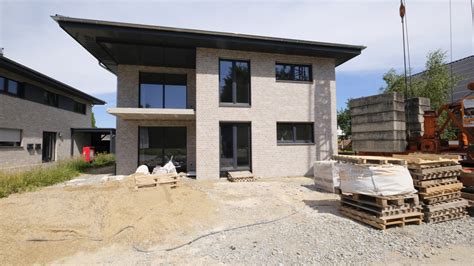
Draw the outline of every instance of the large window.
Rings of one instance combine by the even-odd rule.
[[[183,74],[171,74],[149,73],[140,73],[140,101],[139,106],[142,108],[163,108],[186,109],[187,105],[187,77]]]
[[[173,162],[175,163],[178,172],[182,171],[186,171],[186,158],[187,154],[186,143],[186,127],[139,127],[139,164],[148,166],[150,170],[157,166],[162,166],[168,162],[173,156]]]
[[[20,129],[14,129],[0,128],[0,147],[17,147],[21,145],[21,133],[22,133]]]
[[[277,143],[281,144],[288,143],[314,143],[313,123],[277,123]]]
[[[226,104],[239,104],[250,105],[250,64],[248,61],[228,60],[220,60],[219,65],[219,82],[220,102]]]
[[[48,91],[44,89],[28,83],[24,83],[22,87],[22,95],[21,97],[27,100],[46,105],[59,108],[65,110],[74,112],[82,114],[86,114],[86,104],[80,103],[68,97]]]
[[[312,69],[311,65],[302,65],[290,64],[276,63],[275,69],[276,79],[276,80],[297,81],[311,81],[312,79]]]

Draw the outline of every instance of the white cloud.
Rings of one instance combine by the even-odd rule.
[[[322,41],[356,44],[368,46],[361,56],[341,66],[338,71],[348,72],[385,70],[392,67],[399,68],[403,66],[400,18],[398,14],[399,1],[306,1],[302,2],[284,1],[216,1],[210,2],[188,1],[161,2],[141,1],[5,1],[0,3],[0,46],[5,47],[6,56],[91,94],[114,92],[116,88],[116,77],[100,67],[92,56],[61,29],[49,16],[56,14],[76,17],[201,29],[224,31]],[[412,65],[416,69],[422,69],[427,52],[440,48],[449,50],[449,1],[422,1],[406,0]],[[472,54],[472,15],[469,1],[453,1],[453,58],[458,59]]]

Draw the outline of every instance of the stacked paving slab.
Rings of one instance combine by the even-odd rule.
[[[359,152],[405,152],[407,144],[406,140],[405,105],[405,100],[403,95],[398,93],[391,93],[389,94],[383,94],[355,99],[351,100],[349,104],[351,115],[352,137],[352,146],[354,151]]]
[[[337,188],[337,191],[340,195],[340,213],[347,217],[362,223],[369,225],[378,229],[384,230],[393,226],[403,226],[411,224],[416,224],[418,225],[422,223],[423,215],[419,201],[418,195],[415,193],[391,196],[385,196],[367,195],[359,193],[346,193]],[[372,165],[389,165],[393,164],[404,165],[407,163],[403,160],[387,157],[363,156],[333,156],[333,159],[341,163],[369,166]]]
[[[416,138],[422,136],[424,132],[424,112],[431,109],[430,104],[430,98],[419,97],[417,98],[406,99],[405,104],[406,126],[407,136],[410,138]]]
[[[419,197],[423,207],[424,219],[425,223],[435,223],[462,218],[466,216],[468,203],[467,201],[461,198],[461,191],[463,184],[458,179],[461,173],[462,169],[461,165],[455,160],[439,158],[427,158],[426,155],[419,154],[419,155],[396,156],[399,158],[405,158],[408,162],[408,167],[412,176],[415,188],[418,190]]]

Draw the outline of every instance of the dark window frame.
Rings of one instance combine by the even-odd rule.
[[[0,90],[0,94],[4,94],[9,95],[14,97],[23,98],[23,83],[13,79],[8,78],[4,76],[0,76],[2,79],[3,77],[3,84],[1,85],[2,89]],[[9,90],[9,83],[11,82],[15,82],[17,85],[17,93],[10,93]]]
[[[251,105],[251,86],[251,61],[249,60],[235,59],[219,58],[218,65],[218,98],[219,106],[222,107],[250,107]],[[247,63],[248,65],[248,71],[249,75],[248,80],[249,80],[248,84],[249,88],[248,93],[248,103],[238,102],[237,101],[237,90],[233,88],[232,89],[232,102],[222,102],[221,99],[220,91],[221,69],[221,62],[223,61],[227,61],[232,62],[232,66],[234,69],[235,63],[239,62],[242,63]],[[234,71],[233,71],[232,75],[234,80],[236,74]]]
[[[219,169],[220,177],[226,177],[224,173],[231,171],[252,171],[253,164],[252,163],[252,122],[248,121],[220,121],[219,124]],[[249,167],[237,167],[232,169],[228,168],[223,168],[221,162],[222,140],[222,135],[221,126],[223,125],[229,125],[233,127],[233,146],[235,147],[237,140],[235,137],[237,137],[236,133],[236,126],[241,125],[248,125],[249,133],[248,139],[249,151]],[[233,162],[234,166],[237,161],[237,157],[232,159],[236,160]],[[236,156],[237,150],[234,150],[234,157]]]
[[[186,152],[186,171],[188,171],[190,166],[189,164],[188,166],[188,158],[189,154],[188,147],[188,127],[186,126],[170,126],[164,125],[162,126],[139,126],[138,129],[137,148],[137,167],[140,166],[140,149],[141,151],[140,144],[140,140],[141,132],[140,132],[142,128],[161,128],[162,131],[163,129],[163,138],[165,139],[164,137],[166,129],[167,128],[184,128],[185,134],[185,142],[184,144]],[[165,147],[163,144],[162,151],[162,158],[164,159],[165,154],[164,153]],[[178,172],[183,169],[177,169]],[[163,165],[165,164],[164,160],[163,162],[162,161]]]
[[[313,81],[313,77],[312,64],[298,64],[288,63],[276,62],[275,65],[275,80],[278,81],[282,81],[301,82],[312,83]],[[276,69],[278,65],[280,65],[284,67],[289,66],[291,67],[291,71],[293,74],[293,78],[285,79],[280,78],[278,77]],[[309,72],[309,76],[307,80],[299,79],[295,79],[294,74],[294,68],[297,67],[308,67]]]
[[[0,95],[3,94],[29,101],[48,106],[53,107],[72,112],[85,115],[87,114],[87,104],[80,102],[75,100],[70,97],[50,91],[41,87],[31,84],[27,82],[20,82],[16,80],[10,79],[4,76],[0,76],[3,80],[3,90],[0,90]],[[74,105],[78,104],[85,105],[84,112],[79,112],[74,109],[72,110],[67,109],[59,107],[59,96],[67,98],[74,102]],[[31,85],[31,88],[36,88],[42,90],[42,95],[41,99],[37,100],[30,99],[25,96],[26,85]],[[18,85],[17,90],[17,94],[13,94],[8,91],[8,85],[9,81],[15,81]],[[51,104],[49,101],[47,95],[50,95],[52,100],[53,100]]]
[[[314,123],[312,122],[277,122],[276,126],[277,140],[277,144],[280,145],[285,145],[304,144],[311,145],[315,143],[314,140]],[[299,125],[303,125],[310,126],[311,130],[311,139],[309,140],[297,140],[297,131],[296,126]],[[288,124],[291,128],[292,136],[292,140],[284,140],[282,141],[278,139],[278,126],[280,125],[284,125],[288,126]]]
[[[140,108],[149,109],[149,108],[141,106],[141,87],[142,81],[141,74],[152,74],[163,75],[163,80],[165,81],[162,88],[163,98],[162,103],[163,107],[161,108],[155,108],[158,109],[177,109],[175,108],[167,108],[165,107],[166,99],[165,90],[166,84],[166,75],[182,75],[186,77],[186,95],[185,99],[186,107],[184,108],[177,108],[180,109],[189,109],[188,96],[189,92],[188,81],[188,75],[187,73],[183,73],[155,72],[139,71],[138,76],[139,74],[138,91],[138,108]],[[144,84],[148,84],[150,83],[146,83]]]

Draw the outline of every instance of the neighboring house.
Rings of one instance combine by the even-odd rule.
[[[89,95],[47,76],[5,57],[0,54],[0,170],[19,169],[43,163],[69,158],[73,152],[81,155],[83,145],[90,142],[87,138],[75,142],[71,141],[72,128],[91,128],[91,109],[93,104],[105,104],[105,102]]]
[[[472,82],[474,82],[474,55],[473,55],[445,64],[450,74],[452,68],[452,73],[454,77],[459,76],[461,79],[456,85],[453,89],[453,93],[451,98],[451,93],[449,93],[448,98],[449,103],[457,102],[465,97],[470,95],[474,95],[474,93],[467,88],[467,85]],[[422,75],[425,71],[412,75],[412,77],[416,77]]]
[[[227,171],[250,170],[257,176],[266,177],[312,175],[312,167],[315,160],[325,160],[337,151],[336,100],[335,67],[360,54],[364,47],[356,46],[217,32],[111,22],[65,17],[57,15],[53,17],[64,30],[100,61],[102,65],[117,76],[117,108],[111,108],[107,111],[117,117],[117,174],[129,174],[134,172],[138,165],[145,164],[151,168],[165,163],[172,157],[180,167],[178,171],[196,171],[197,179],[215,179],[226,175]]]
[[[451,63],[447,64],[448,70],[450,72],[452,67],[453,76],[459,75],[461,79],[453,89],[453,93],[452,102],[456,102],[469,95],[474,95],[473,92],[468,89],[467,86],[469,83],[474,82],[474,57],[472,54],[471,56],[454,61]],[[451,103],[451,96],[449,96],[449,100]]]

